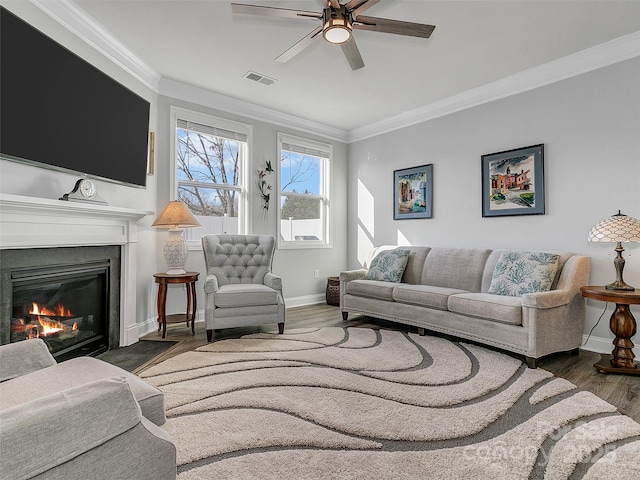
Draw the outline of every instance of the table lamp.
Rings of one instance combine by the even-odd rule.
[[[183,236],[183,229],[201,226],[198,221],[186,205],[182,201],[175,200],[168,203],[154,222],[152,227],[169,229],[169,236],[164,247],[164,253],[169,269],[166,273],[172,275],[185,274],[184,266],[188,252],[187,244]]]
[[[635,288],[625,283],[622,277],[625,261],[622,255],[623,250],[622,242],[640,242],[640,222],[636,219],[620,213],[620,209],[618,213],[602,221],[592,228],[589,234],[588,241],[593,242],[613,242],[618,244],[614,251],[618,253],[614,260],[614,264],[616,271],[616,281],[605,286],[606,289],[611,290],[633,291]]]

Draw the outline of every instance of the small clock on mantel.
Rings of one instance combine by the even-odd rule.
[[[77,181],[72,191],[63,195],[59,200],[72,201],[107,205],[107,202],[102,199],[97,193],[97,188],[94,182],[87,178],[79,178]]]

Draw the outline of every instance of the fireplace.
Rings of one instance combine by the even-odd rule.
[[[0,339],[2,344],[17,342],[32,338],[42,338],[57,361],[84,355],[94,355],[119,346],[120,246],[84,247],[39,248],[0,251],[0,282],[2,306],[0,322]]]
[[[24,250],[26,256],[37,254],[40,260],[48,253],[67,247],[109,247],[119,249],[119,260],[110,260],[109,274],[111,278],[109,282],[109,348],[131,345],[148,332],[144,324],[137,324],[137,303],[138,221],[155,212],[123,207],[103,205],[0,193],[0,257],[4,257],[4,252]],[[14,288],[4,261],[0,261],[0,321],[12,316],[12,295],[7,294],[4,287],[6,283]],[[0,324],[0,344],[10,343],[10,328]],[[114,291],[114,275],[119,283],[119,299]],[[37,259],[31,266],[52,266]],[[100,261],[105,257],[101,257],[86,262]],[[70,263],[62,260],[61,264]]]

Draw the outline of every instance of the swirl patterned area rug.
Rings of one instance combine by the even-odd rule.
[[[334,327],[290,330],[283,335],[263,333],[212,343],[168,360],[143,372],[140,376],[165,391],[168,420],[164,427],[177,445],[179,479],[465,479],[603,479],[640,478],[640,424],[621,414],[610,404],[541,369],[530,370],[515,358],[480,347],[433,337],[382,330]]]

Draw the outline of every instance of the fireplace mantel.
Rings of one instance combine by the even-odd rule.
[[[126,208],[56,200],[0,193],[0,249],[17,249],[101,245],[121,245],[120,346],[130,345],[138,341],[138,327],[136,321],[136,273],[137,251],[137,221],[154,212]]]

